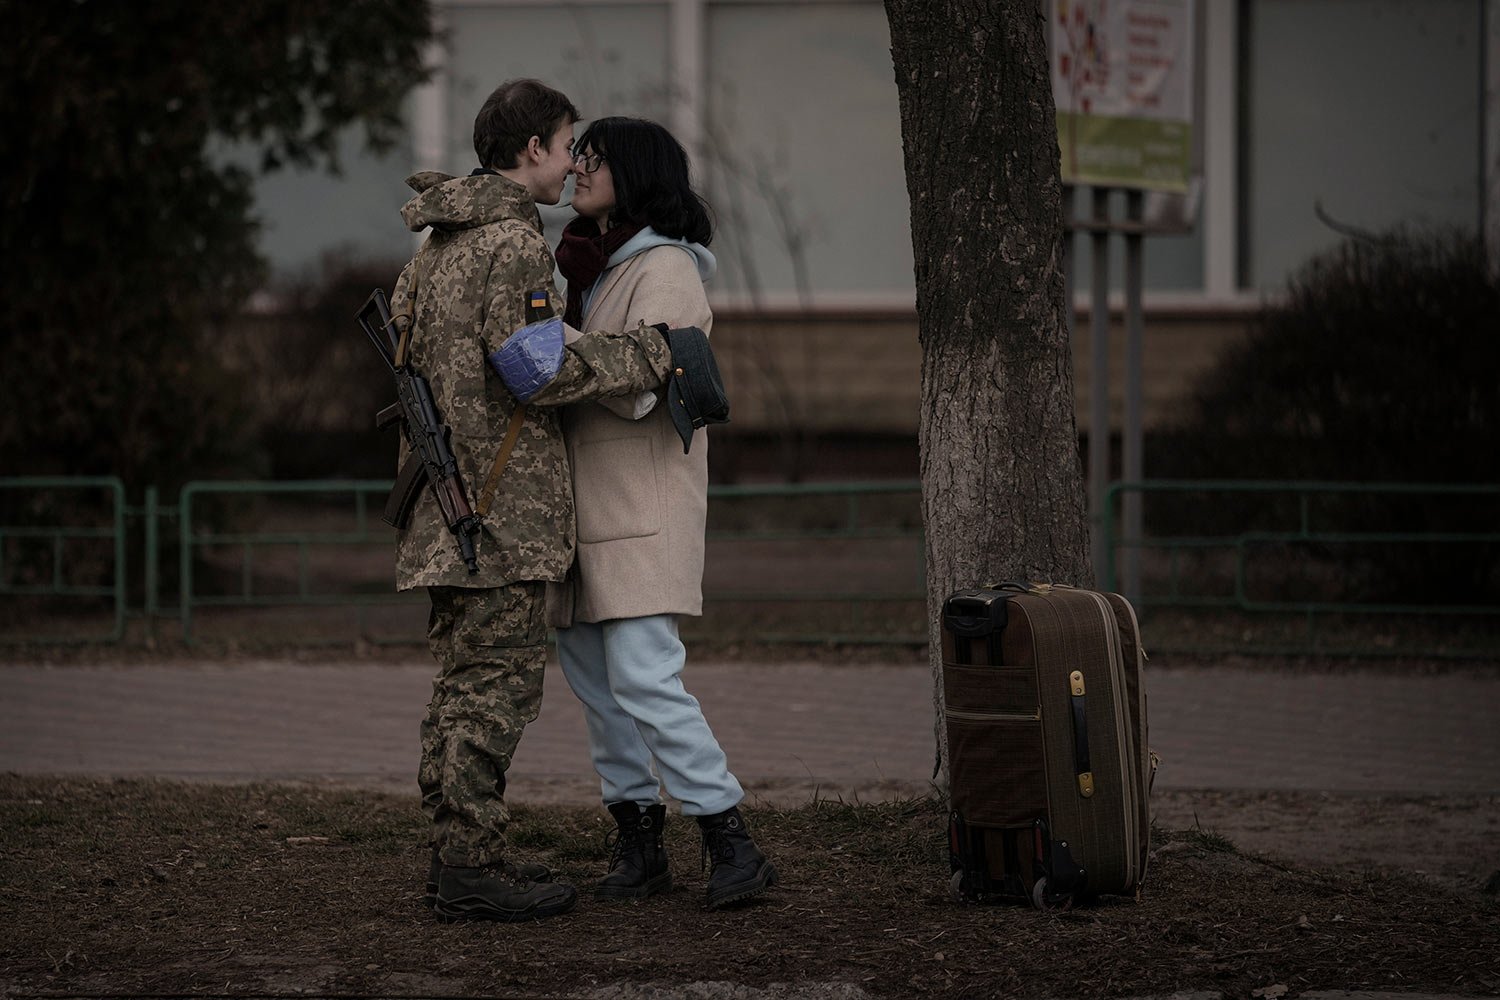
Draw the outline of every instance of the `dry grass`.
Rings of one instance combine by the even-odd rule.
[[[1493,896],[1395,872],[1334,873],[1296,868],[1242,852],[1210,830],[1153,831],[1155,858],[1144,901],[1110,901],[1066,914],[959,905],[948,896],[942,809],[926,800],[864,805],[825,801],[749,814],[753,830],[782,873],[783,885],[746,908],[712,914],[702,910],[697,840],[691,823],[678,819],[667,827],[677,891],[639,904],[582,903],[573,914],[531,925],[439,925],[418,900],[426,864],[424,827],[412,801],[377,795],[282,786],[192,786],[161,782],[97,782],[0,776],[0,988],[25,991],[264,994],[301,991],[398,996],[464,994],[579,995],[626,983],[845,983],[877,996],[1119,996],[1209,989],[1239,996],[1282,983],[1294,995],[1310,989],[1401,989],[1493,996],[1500,987],[1500,905]],[[602,869],[607,817],[595,809],[517,807],[512,837],[516,855],[547,860],[581,886]]]

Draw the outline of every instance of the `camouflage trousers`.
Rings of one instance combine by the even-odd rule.
[[[508,815],[504,801],[506,773],[525,726],[536,718],[540,709],[546,653],[544,583],[528,581],[492,589],[431,587],[428,641],[438,667],[426,718],[421,725],[421,759],[419,779],[423,807],[432,823],[432,836],[445,865],[480,866],[499,862],[503,856]]]

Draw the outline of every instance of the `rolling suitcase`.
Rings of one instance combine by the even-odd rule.
[[[1122,596],[1059,586],[1006,584],[999,587],[957,591],[944,603],[942,637],[945,724],[949,748],[951,809],[949,839],[953,892],[963,901],[1024,900],[1039,908],[1064,908],[1096,894],[1139,895],[1147,864],[1150,818],[1149,793],[1155,765],[1147,744],[1146,705],[1141,673],[1144,657],[1134,610]]]

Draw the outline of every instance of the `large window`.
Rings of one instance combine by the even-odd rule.
[[[1248,0],[1241,29],[1242,63],[1240,278],[1244,285],[1262,289],[1280,287],[1288,273],[1311,255],[1338,242],[1341,237],[1316,215],[1316,206],[1337,223],[1373,231],[1398,224],[1477,226],[1480,213],[1481,0]]]
[[[705,154],[710,176],[709,198],[721,222],[721,241],[714,244],[725,266],[717,294],[778,304],[815,303],[909,305],[914,301],[914,278],[897,93],[890,55],[889,30],[883,5],[870,3],[725,3],[708,5]]]

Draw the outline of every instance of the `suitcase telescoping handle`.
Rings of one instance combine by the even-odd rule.
[[[955,593],[944,604],[944,625],[957,636],[968,638],[981,637],[1004,631],[1007,621],[1007,601],[1004,597],[987,593],[983,590],[968,590]]]
[[[998,665],[1001,661],[1001,635],[1006,627],[1008,598],[990,590],[959,590],[945,601],[943,611],[943,625],[954,637],[955,652],[960,663],[973,663],[972,648],[973,639],[985,640],[985,654],[990,665]]]
[[[1019,594],[1045,595],[1056,589],[1067,590],[1075,589],[1071,585],[1048,582],[1005,581],[983,585],[985,590],[1004,591]]]
[[[975,589],[960,590],[951,595],[944,605],[944,624],[954,635],[964,638],[976,638],[1004,632],[1008,620],[1008,600],[1013,595],[1031,593],[1033,586],[1024,582],[1008,581],[991,584]]]

